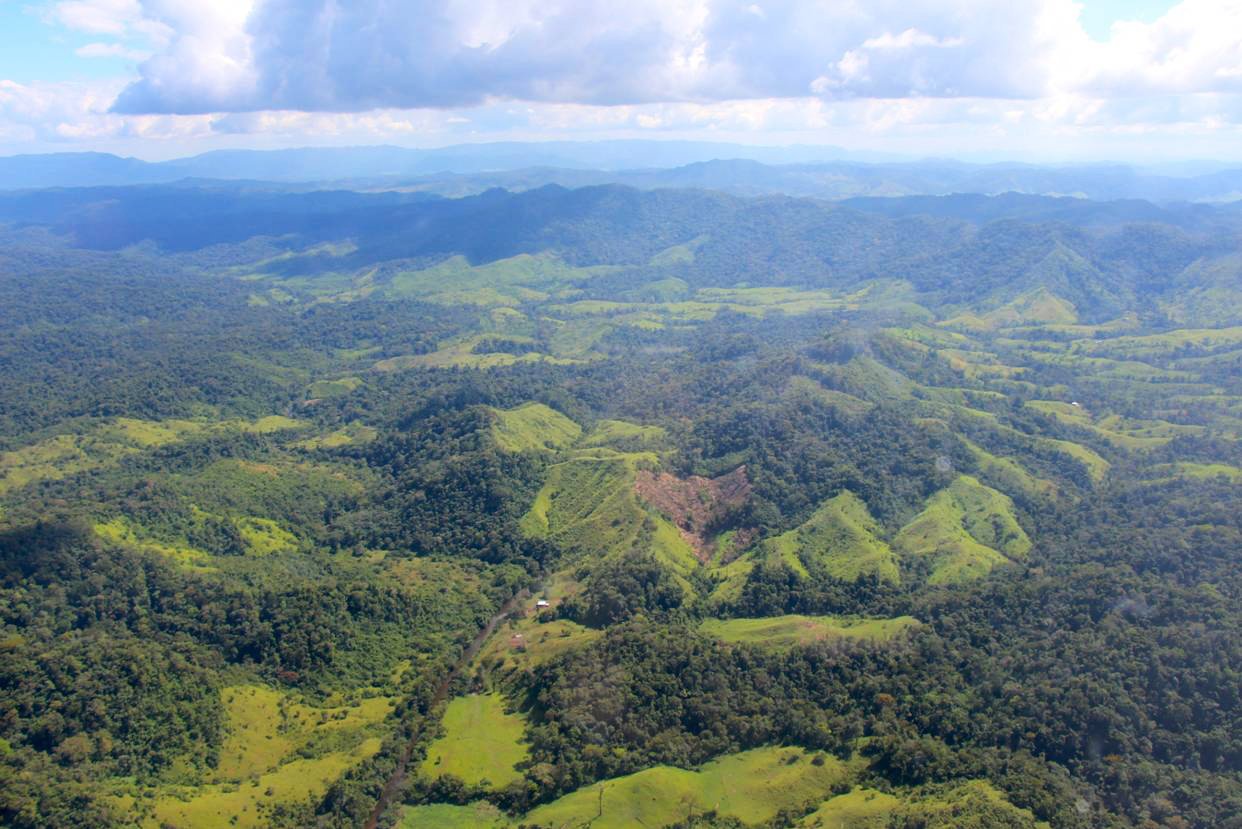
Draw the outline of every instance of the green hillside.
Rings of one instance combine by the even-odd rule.
[[[1031,546],[1030,539],[1015,518],[1011,498],[962,474],[948,487],[932,496],[923,511],[897,533],[893,545],[904,554],[929,558],[931,568],[929,580],[932,584],[960,583],[982,577],[999,564],[1024,560]]]
[[[529,824],[553,826],[574,825],[589,822],[594,827],[662,826],[708,810],[752,824],[772,819],[783,808],[792,808],[827,792],[850,775],[848,765],[830,756],[817,764],[813,755],[797,748],[763,748],[719,758],[696,771],[661,766],[589,786],[525,814],[523,820]]]
[[[508,452],[517,452],[537,450],[557,450],[573,444],[582,433],[581,426],[544,404],[532,402],[509,410],[489,409],[494,418],[491,429],[491,433],[499,448]]]
[[[814,642],[840,638],[880,642],[886,641],[919,624],[913,617],[901,617],[890,619],[845,619],[833,617],[812,617],[795,615],[752,619],[741,618],[723,619],[708,619],[701,624],[699,629],[705,635],[731,642],[760,645],[764,647],[783,648],[806,645]]]
[[[569,459],[552,466],[530,509],[521,519],[521,527],[528,535],[548,539],[576,557],[601,558],[612,552],[623,552],[638,548],[650,550],[655,557],[681,576],[687,575],[699,565],[694,552],[672,524],[658,514],[644,508],[634,492],[635,473],[639,464],[654,466],[659,462],[652,453],[622,453],[603,447],[581,450]]]
[[[835,578],[847,581],[854,581],[866,575],[894,583],[900,582],[897,558],[889,547],[880,537],[882,529],[869,512],[862,500],[849,491],[844,491],[820,506],[806,523],[765,543],[767,555],[791,564],[798,572],[823,571]]]

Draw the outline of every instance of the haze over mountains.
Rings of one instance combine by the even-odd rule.
[[[552,184],[573,187],[616,183],[647,189],[674,187],[715,189],[743,195],[782,194],[835,200],[863,196],[883,197],[925,195],[1022,193],[1099,200],[1137,199],[1155,202],[1231,202],[1242,198],[1242,168],[1208,162],[1146,167],[1117,164],[1042,165],[1014,163],[979,164],[947,160],[908,160],[849,152],[830,146],[771,147],[690,141],[513,142],[457,145],[433,149],[410,149],[391,146],[220,151],[155,163],[96,152],[0,157],[0,189],[173,183],[188,179],[237,180],[285,185],[418,190],[449,196],[467,195],[498,187],[516,191]]]

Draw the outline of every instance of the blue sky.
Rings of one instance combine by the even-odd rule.
[[[1152,23],[1176,4],[1170,0],[1088,0],[1082,4],[1083,9],[1081,18],[1084,30],[1093,38],[1100,41],[1107,40],[1113,23],[1119,20],[1136,20],[1147,23]]]
[[[75,51],[97,41],[88,34],[74,31],[44,20],[38,12],[38,7],[10,0],[0,0],[0,31],[4,46],[0,54],[0,78],[25,84],[40,81],[67,81],[104,78],[133,74],[136,62],[121,58],[79,57]]]
[[[500,0],[0,0],[0,153],[98,149],[158,159],[216,148],[388,143],[427,147],[465,141],[614,138],[696,138],[766,144],[817,143],[907,155],[976,158],[1161,161],[1192,158],[1242,158],[1242,0],[856,0]]]

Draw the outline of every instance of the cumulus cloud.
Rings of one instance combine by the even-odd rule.
[[[207,141],[279,136],[367,141],[471,140],[552,134],[785,135],[795,140],[931,140],[994,135],[998,142],[1074,135],[1165,131],[1207,136],[1235,135],[1242,115],[1242,0],[1182,0],[1156,21],[1119,21],[1101,43],[1082,30],[1077,0],[608,0],[56,0],[45,7],[48,20],[91,36],[77,55],[140,61],[136,78],[101,85],[0,85],[0,139],[89,140],[92,136],[193,137]]]
[[[165,43],[114,104],[121,113],[186,113],[286,110],[349,112],[383,108],[464,107],[500,100],[569,104],[624,105],[818,96],[827,99],[918,97],[1032,99],[1067,93],[1110,95],[1242,91],[1242,0],[1185,0],[1155,23],[1118,23],[1108,43],[1095,43],[1083,32],[1075,0],[874,0],[864,3],[819,3],[802,0],[627,0],[407,0],[218,0],[205,4],[179,0],[75,0],[57,5],[58,15],[89,31],[143,30],[166,33]]]
[[[142,4],[142,19],[174,31],[166,50],[141,68],[141,76],[115,104],[119,112],[192,112],[279,109],[354,111],[384,107],[461,107],[497,99],[606,105],[802,96],[847,97],[964,96],[1033,98],[1046,90],[1049,65],[1067,32],[1080,31],[1073,0],[878,0],[864,4],[811,3],[800,0],[631,0],[620,5],[610,0],[415,0],[398,4],[380,0],[239,0],[193,5],[194,13],[172,0],[133,0]]]
[[[150,52],[129,48],[119,43],[90,43],[76,49],[75,54],[80,57],[87,58],[119,58],[132,61],[144,61],[152,56]]]
[[[1114,25],[1109,42],[1097,45],[1085,61],[1083,87],[1103,95],[1119,96],[1175,93],[1242,92],[1242,0],[1184,0],[1153,23],[1124,22]]]

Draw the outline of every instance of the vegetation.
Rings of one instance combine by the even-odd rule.
[[[889,619],[848,620],[829,617],[814,617],[790,615],[752,619],[737,618],[729,619],[707,619],[699,628],[703,634],[729,642],[745,643],[775,648],[784,648],[807,645],[816,642],[841,637],[879,642],[887,640],[919,624],[912,616]]]
[[[526,752],[520,741],[524,728],[522,717],[504,712],[504,700],[497,693],[471,695],[454,699],[445,710],[442,725],[445,734],[430,745],[421,768],[422,775],[432,777],[451,775],[472,786],[487,785],[500,788],[521,777],[515,766],[525,760]]]
[[[510,453],[534,450],[555,450],[573,444],[581,434],[581,426],[545,405],[537,403],[529,403],[510,410],[493,410],[495,421],[492,427],[492,434],[499,448]]]
[[[0,824],[17,827],[192,826],[351,827],[533,825],[968,827],[1159,829],[1236,826],[1242,810],[1242,567],[1242,311],[1236,290],[1238,213],[1222,207],[1152,209],[1169,223],[1133,225],[1121,205],[978,198],[840,205],[682,190],[540,189],[447,200],[411,194],[221,192],[185,186],[21,193],[0,199],[0,352]]]

